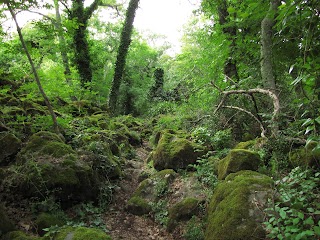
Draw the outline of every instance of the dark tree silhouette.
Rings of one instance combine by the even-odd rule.
[[[115,65],[115,71],[113,80],[110,92],[109,101],[109,106],[111,113],[115,114],[116,110],[118,97],[119,93],[119,89],[121,84],[125,67],[126,59],[130,44],[131,44],[131,36],[133,28],[133,24],[135,16],[135,14],[139,4],[139,0],[130,0],[128,8],[126,12],[126,17],[124,25],[121,34],[120,45],[118,49],[117,57]]]

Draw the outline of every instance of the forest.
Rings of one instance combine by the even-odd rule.
[[[140,0],[0,0],[0,240],[152,240],[225,240],[288,239],[299,240],[320,239],[320,2],[315,0],[203,0],[184,27],[181,51],[173,55],[167,54],[171,44],[155,45],[163,37],[156,34],[143,34],[133,26]],[[38,16],[24,24],[20,21],[26,13]]]

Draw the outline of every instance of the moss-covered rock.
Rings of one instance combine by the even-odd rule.
[[[152,207],[150,203],[146,200],[138,196],[132,196],[127,203],[126,207],[127,211],[135,215],[139,216],[150,213],[152,211]]]
[[[83,227],[79,227],[75,228],[70,227],[61,230],[54,239],[55,240],[112,240],[112,238],[100,229],[96,229]]]
[[[1,239],[4,240],[39,240],[43,238],[35,236],[30,236],[21,231],[13,231],[11,232],[10,232],[4,235]]]
[[[63,203],[67,203],[71,204],[72,201],[79,201],[92,200],[96,198],[99,190],[99,176],[93,169],[91,163],[81,160],[70,146],[64,143],[58,135],[48,132],[39,132],[30,137],[30,140],[18,155],[18,165],[10,167],[6,178],[3,183],[4,187],[24,196],[25,197],[43,197],[52,194]]]
[[[190,141],[177,135],[167,131],[162,132],[160,137],[156,148],[153,153],[152,157],[154,164],[155,169],[160,170],[166,169],[170,168],[176,170],[181,169],[185,169],[191,164],[196,163],[197,158],[203,154],[204,150],[201,146]]]
[[[232,149],[226,157],[219,162],[218,167],[218,179],[224,179],[227,175],[231,173],[235,173],[242,170],[251,170],[255,171],[258,169],[260,162],[260,158],[259,154],[248,150],[242,149]]]
[[[169,185],[174,179],[177,175],[174,170],[170,169],[166,169],[156,173],[150,177],[142,181],[129,200],[127,204],[127,209],[130,213],[138,215],[142,215],[151,211],[151,203],[154,202],[164,195],[168,192]]]
[[[268,196],[272,193],[272,188],[273,182],[271,178],[265,175],[252,171],[239,171],[241,172],[231,174],[222,182],[216,187],[208,208],[208,215],[205,236],[205,240],[242,240],[265,239],[266,234],[262,226],[262,222],[264,221],[264,214],[262,210],[266,204]]]
[[[1,235],[14,230],[15,228],[15,227],[12,221],[8,217],[4,207],[1,204],[0,207],[0,237]]]
[[[167,228],[170,231],[174,230],[175,227],[179,221],[187,220],[191,219],[192,216],[197,214],[199,210],[198,207],[200,202],[199,199],[191,198],[186,198],[172,206],[173,207],[169,208],[169,213],[168,217],[169,217]]]
[[[3,166],[8,164],[13,161],[13,159],[20,149],[21,147],[21,141],[14,135],[10,133],[6,132],[0,132],[0,166]]]
[[[35,221],[35,226],[36,224],[38,234],[41,236],[42,236],[47,232],[42,229],[48,228],[52,226],[63,226],[65,223],[65,221],[60,217],[56,215],[48,213],[42,213],[38,215]]]
[[[307,146],[292,150],[289,154],[289,161],[291,166],[294,167],[300,166],[301,167],[314,167],[319,169],[320,167],[320,151],[319,149],[315,149],[318,143],[316,142],[312,142],[307,145]]]

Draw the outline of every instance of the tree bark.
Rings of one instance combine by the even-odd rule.
[[[17,21],[16,16],[8,0],[5,0],[5,2],[15,23],[19,37],[20,41],[27,56],[29,62],[31,66],[36,82],[40,92],[43,97],[47,107],[50,113],[51,117],[53,121],[53,126],[54,130],[57,134],[61,134],[60,133],[57,121],[56,116],[54,112],[51,104],[49,100],[42,87],[39,76],[33,61],[25,43],[21,30]]]
[[[124,25],[121,34],[120,45],[118,49],[117,57],[115,65],[115,71],[109,97],[109,103],[108,103],[111,113],[115,114],[117,106],[117,102],[119,93],[119,89],[122,81],[125,65],[127,55],[131,41],[131,37],[133,28],[133,24],[135,16],[135,14],[139,4],[139,0],[130,0],[128,8],[126,12],[126,17]]]
[[[71,19],[77,19],[78,27],[75,31],[73,38],[73,43],[75,47],[75,63],[77,67],[78,72],[80,76],[80,83],[83,88],[88,88],[87,84],[91,82],[92,78],[92,70],[90,64],[90,60],[89,45],[87,39],[87,28],[89,17],[91,17],[92,13],[90,14],[86,13],[84,6],[83,0],[73,0],[72,8],[71,13]]]
[[[261,74],[263,83],[265,87],[273,91],[276,91],[276,82],[274,74],[273,65],[273,57],[272,55],[273,45],[272,41],[273,37],[273,30],[275,15],[277,11],[278,6],[280,5],[280,1],[278,0],[271,0],[270,5],[270,7],[264,19],[262,20],[261,25]]]
[[[69,65],[69,61],[67,53],[66,41],[64,37],[61,21],[61,17],[59,9],[59,4],[58,0],[54,0],[55,11],[56,17],[56,21],[55,26],[57,30],[58,34],[59,42],[59,46],[62,59],[65,71],[64,72],[67,84],[71,84],[71,71]]]
[[[261,71],[262,81],[266,88],[271,90],[275,94],[277,93],[276,80],[275,80],[273,64],[273,55],[272,57],[273,45],[272,41],[273,37],[273,27],[275,23],[275,17],[278,8],[280,4],[280,0],[271,0],[269,9],[265,17],[261,23]],[[277,136],[279,131],[279,127],[278,118],[279,114],[273,115],[272,124],[272,135]],[[280,110],[280,105],[279,108]]]
[[[230,26],[230,22],[228,19],[229,16],[227,2],[226,0],[220,0],[219,3],[218,7],[219,23],[222,27],[222,30],[224,34],[226,34],[228,40],[231,42],[229,46],[229,52],[230,50],[229,56],[224,65],[224,73],[227,79],[228,80],[232,80],[233,82],[237,82],[239,81],[239,77],[236,62],[233,55],[234,49],[236,45],[235,41],[237,30],[235,25]]]

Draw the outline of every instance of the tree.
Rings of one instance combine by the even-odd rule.
[[[57,134],[61,134],[60,133],[55,113],[54,112],[51,104],[49,100],[42,87],[39,76],[34,63],[31,57],[25,42],[20,28],[16,18],[16,15],[12,7],[11,3],[7,0],[3,1],[5,2],[16,25],[16,27],[21,43],[26,54],[30,64],[37,84],[40,92],[43,97],[47,107],[50,113],[53,123],[54,130]]]
[[[115,71],[113,80],[110,92],[109,100],[108,104],[111,112],[114,113],[116,112],[117,102],[118,98],[119,90],[123,76],[126,60],[127,55],[131,41],[131,36],[133,28],[133,24],[135,16],[135,14],[139,4],[139,0],[130,0],[128,8],[126,12],[126,17],[123,28],[121,33],[120,44],[118,50],[117,57],[115,65]]]

